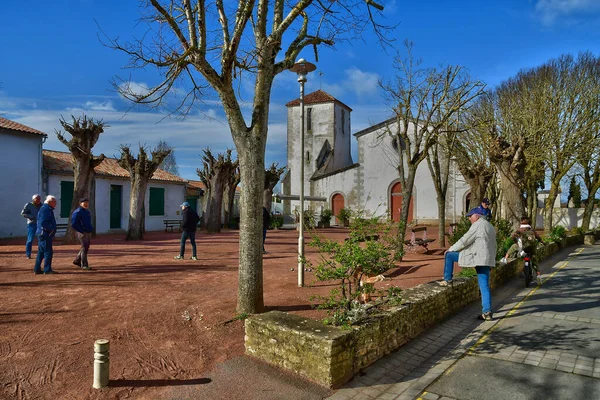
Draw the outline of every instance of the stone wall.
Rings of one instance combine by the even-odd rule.
[[[333,388],[339,387],[351,379],[354,374],[417,336],[430,327],[455,313],[480,297],[476,277],[464,278],[458,277],[450,287],[442,287],[434,283],[423,284],[402,292],[403,305],[374,315],[360,325],[347,329],[324,325],[321,322],[282,312],[274,311],[249,317],[245,323],[246,335],[245,339],[246,353],[283,368],[290,370],[325,386]],[[521,271],[522,260],[516,260],[504,265],[500,265],[492,270],[490,282],[492,288],[498,287]],[[544,247],[539,253],[540,259],[545,258],[559,250],[560,246],[555,243]],[[583,234],[568,238],[564,243],[577,244],[583,243]]]

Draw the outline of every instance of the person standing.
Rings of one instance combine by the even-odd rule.
[[[27,259],[31,259],[31,255],[33,242],[36,232],[37,228],[37,219],[38,213],[41,207],[41,196],[38,194],[34,194],[32,197],[32,201],[26,204],[25,205],[21,213],[21,215],[27,219],[27,237],[25,250]]]
[[[51,195],[48,195],[40,209],[38,214],[36,234],[38,237],[38,252],[34,268],[34,274],[56,274],[59,272],[52,270],[53,241],[56,231],[56,222],[54,214],[54,210],[57,202],[55,197]],[[44,262],[44,268],[42,272],[41,267],[42,259]]]
[[[181,204],[182,212],[182,233],[180,245],[180,250],[179,255],[173,258],[180,260],[184,259],[185,247],[186,242],[189,237],[192,248],[192,260],[198,260],[197,256],[197,252],[195,238],[195,234],[197,229],[197,225],[200,220],[200,218],[195,210],[191,209],[190,205],[187,201]]]
[[[476,269],[482,301],[482,314],[478,316],[479,319],[488,320],[492,320],[491,299],[491,293],[489,284],[490,268],[496,266],[496,234],[494,226],[486,220],[482,207],[476,207],[467,213],[471,226],[469,230],[454,244],[444,253],[445,257],[444,270],[444,280],[438,283],[442,286],[447,286],[452,284],[453,266],[456,261],[460,267],[468,267]]]
[[[486,220],[489,221],[491,220],[491,213],[490,206],[491,202],[490,202],[489,198],[483,198],[481,204],[481,208],[483,209],[484,213],[485,214],[483,214]]]
[[[71,219],[71,225],[76,232],[76,236],[81,246],[79,251],[73,262],[73,264],[84,270],[92,270],[89,266],[87,257],[91,241],[91,233],[93,232],[93,228],[91,214],[89,210],[89,200],[86,198],[81,198],[79,201],[80,206],[73,213]]]
[[[267,232],[267,230],[269,226],[271,221],[271,217],[269,211],[263,205],[263,254],[266,254],[267,252],[264,246],[266,238]]]

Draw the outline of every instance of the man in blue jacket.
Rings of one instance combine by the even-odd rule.
[[[84,270],[90,270],[87,257],[90,245],[93,228],[91,216],[91,212],[89,210],[89,200],[86,198],[81,198],[79,201],[80,206],[73,213],[71,219],[71,225],[76,232],[76,236],[81,245],[81,247],[76,257],[72,263]]]
[[[37,215],[41,207],[41,196],[38,194],[34,194],[32,197],[32,201],[26,204],[23,209],[21,213],[22,216],[27,219],[27,224],[28,232],[26,244],[26,258],[31,260],[31,256],[33,240],[35,236],[37,228]]]
[[[52,244],[54,236],[56,232],[56,222],[53,211],[57,202],[54,196],[48,195],[37,216],[37,227],[36,234],[38,238],[38,252],[34,268],[34,274],[56,274],[57,272],[53,270],[51,265],[52,263],[53,249]],[[41,265],[43,259],[44,261],[44,268],[42,273]]]

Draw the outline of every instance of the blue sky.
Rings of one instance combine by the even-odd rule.
[[[104,46],[99,39],[102,30],[108,37],[128,40],[146,30],[139,21],[141,9],[137,1],[95,0],[58,0],[49,2],[35,1],[28,2],[12,1],[3,2],[0,29],[0,115],[48,133],[47,149],[66,151],[65,147],[57,140],[54,130],[60,128],[59,117],[83,114],[102,119],[109,125],[94,150],[115,157],[119,143],[155,145],[161,139],[173,145],[182,177],[195,180],[202,149],[208,147],[215,153],[234,147],[220,104],[211,99],[193,109],[185,120],[167,116],[166,112],[133,106],[112,89],[110,80],[118,74],[143,87],[156,83],[159,78],[154,70],[124,70],[128,56]],[[471,75],[493,86],[512,76],[521,69],[535,66],[561,54],[589,51],[600,55],[600,0],[477,0],[455,1],[431,0],[381,1],[384,5],[385,24],[398,25],[393,34],[400,50],[403,39],[414,41],[413,53],[427,65],[458,64],[467,68]],[[392,78],[391,55],[383,53],[372,35],[365,34],[362,41],[338,44],[333,48],[321,50],[316,72],[309,76],[305,91],[309,93],[322,88],[352,108],[352,131],[357,131],[388,118],[390,114],[377,87],[377,79]],[[286,163],[286,103],[298,97],[299,90],[294,73],[283,73],[276,80],[272,96],[266,162]],[[300,56],[315,62],[311,49]],[[251,98],[249,90],[243,88],[246,100]]]

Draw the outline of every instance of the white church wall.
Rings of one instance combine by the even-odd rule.
[[[553,222],[554,226],[563,226],[569,230],[577,227],[581,227],[583,218],[584,208],[556,208],[553,209]],[[594,209],[590,223],[590,229],[597,229],[600,225],[600,209]],[[544,229],[544,210],[539,208],[536,218],[536,229]]]
[[[0,131],[0,174],[2,205],[4,211],[0,215],[0,237],[15,237],[27,236],[26,219],[20,214],[25,204],[31,201],[32,195],[41,192],[41,158],[42,136],[26,133]]]

